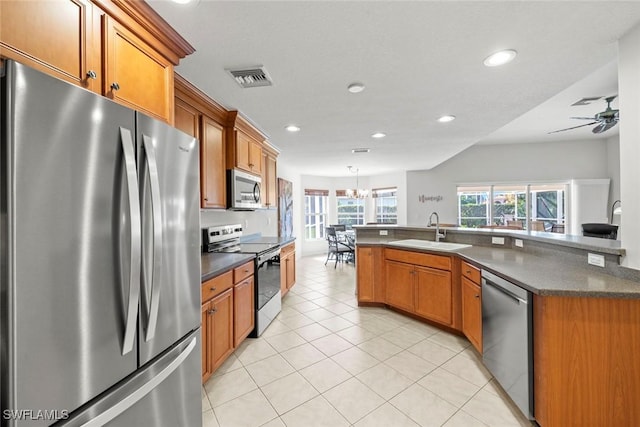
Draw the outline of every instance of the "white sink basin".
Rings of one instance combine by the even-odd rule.
[[[473,245],[444,242],[438,242],[425,240],[413,239],[407,239],[403,240],[392,241],[387,243],[388,245],[404,247],[424,249],[429,249],[447,251],[453,251],[470,247]]]

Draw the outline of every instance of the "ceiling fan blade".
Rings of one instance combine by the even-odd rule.
[[[599,123],[600,122],[595,121],[590,123],[577,126],[559,130],[558,130],[547,133],[550,134],[561,132],[578,128],[588,126]]]
[[[570,119],[574,119],[587,120],[592,120],[593,122],[594,118],[595,117],[570,117]]]
[[[597,134],[602,133],[608,130],[617,124],[617,121],[613,121],[609,122],[605,122],[601,123],[592,129],[592,133]]]

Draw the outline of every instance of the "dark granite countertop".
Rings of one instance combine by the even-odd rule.
[[[255,258],[255,254],[227,253],[203,253],[201,256],[201,282],[203,282],[241,265]]]
[[[569,263],[564,259],[558,257],[529,253],[516,249],[482,246],[474,246],[454,251],[443,251],[418,249],[414,247],[403,247],[387,245],[390,241],[398,239],[367,237],[357,240],[358,245],[368,245],[385,246],[420,252],[425,252],[443,254],[455,254],[479,267],[484,268],[538,295],[549,296],[599,297],[616,298],[640,299],[640,282],[611,275],[597,270],[598,267],[588,266],[585,258],[585,265]]]

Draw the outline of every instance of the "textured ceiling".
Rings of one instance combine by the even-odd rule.
[[[546,132],[580,124],[567,118],[576,115],[592,115],[604,109],[605,103],[576,108],[568,106],[582,97],[611,95],[617,86],[615,66],[618,39],[640,21],[640,2],[608,1],[467,1],[207,1],[185,6],[166,1],[149,0],[150,5],[197,49],[195,53],[183,60],[176,71],[228,109],[238,109],[261,129],[281,151],[279,160],[309,175],[348,176],[347,164],[359,168],[360,175],[372,175],[401,170],[430,169],[475,143],[514,143],[593,138],[588,128],[550,136]],[[241,89],[224,69],[263,64],[274,81],[273,86]],[[515,61],[503,67],[487,68],[481,63],[487,55],[508,47],[520,52]],[[365,91],[353,95],[345,89],[354,80],[366,84]],[[435,120],[446,113],[458,118],[445,125]],[[303,128],[299,133],[287,133],[284,126],[293,123]],[[351,154],[351,148],[371,147],[369,154]],[[370,135],[378,131],[387,133],[387,137],[376,141]]]

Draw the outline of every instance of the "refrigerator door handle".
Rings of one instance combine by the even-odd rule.
[[[196,337],[193,337],[187,347],[173,360],[156,375],[133,392],[121,400],[116,404],[89,421],[81,425],[81,427],[97,427],[105,425],[120,415],[153,390],[175,371],[185,360],[196,347]]]
[[[139,193],[135,154],[131,130],[120,127],[121,142],[124,155],[125,172],[129,203],[129,212],[131,224],[130,229],[130,256],[129,289],[127,312],[122,352],[122,356],[128,353],[133,349],[136,332],[138,308],[140,292],[141,239],[141,218],[139,201],[138,197]]]
[[[155,151],[152,139],[146,135],[142,135],[145,154],[145,158],[147,162],[150,181],[151,193],[151,206],[152,212],[153,234],[152,266],[150,299],[148,312],[149,316],[146,330],[145,341],[150,341],[154,337],[156,328],[159,308],[160,286],[160,279],[162,267],[162,243],[163,239],[161,206],[159,177]],[[143,274],[143,283],[145,291],[149,289],[149,274]]]

